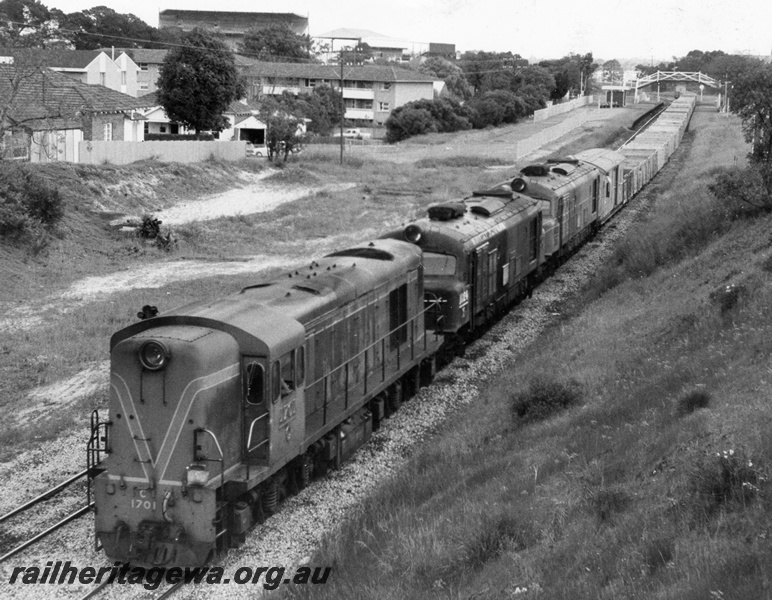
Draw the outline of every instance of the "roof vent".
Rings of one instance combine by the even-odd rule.
[[[529,176],[541,177],[549,175],[549,166],[542,164],[536,164],[532,165],[525,166],[520,172],[524,175]]]
[[[466,211],[466,205],[461,202],[452,202],[454,203],[439,204],[430,206],[427,211],[430,220],[446,221],[462,217]]]
[[[337,252],[327,255],[327,257],[359,257],[369,259],[388,261],[394,260],[394,255],[391,253],[384,250],[372,247],[368,247],[366,248],[353,248]],[[371,242],[370,246],[374,246]]]
[[[565,163],[561,163],[552,167],[551,170],[554,173],[565,176],[569,175],[575,171],[577,167],[573,164]]]
[[[488,217],[502,210],[505,205],[500,199],[492,197],[487,197],[476,203],[470,205],[470,212],[486,217]]]
[[[495,197],[512,198],[512,189],[510,185],[506,183],[504,183],[496,186],[487,190],[478,191],[474,191],[472,195],[475,197],[490,196]]]
[[[547,160],[548,163],[555,164],[571,164],[578,167],[580,161],[570,154],[569,156],[550,159]]]

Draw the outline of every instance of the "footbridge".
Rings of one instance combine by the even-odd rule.
[[[713,78],[700,72],[664,71],[657,71],[657,72],[638,79],[636,81],[635,89],[637,90],[652,84],[667,81],[675,81],[692,82],[709,86],[717,89],[721,89],[721,83]]]
[[[679,82],[696,83],[700,85],[700,100],[702,97],[702,90],[707,86],[719,90],[719,105],[721,101],[721,86],[726,86],[726,82],[721,82],[707,75],[700,72],[672,71],[657,71],[657,72],[635,80],[630,82],[630,89],[634,89],[636,102],[641,89],[657,83],[657,94],[659,100],[659,83],[675,81]],[[724,97],[728,90],[724,89]]]

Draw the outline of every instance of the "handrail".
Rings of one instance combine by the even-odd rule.
[[[252,420],[250,427],[248,436],[247,441],[247,453],[251,452],[256,449],[268,442],[269,440],[267,439],[261,442],[254,447],[250,447],[252,439],[253,432],[255,424],[260,420],[268,417],[269,413],[267,412],[262,415]]]
[[[426,315],[429,309],[425,307],[412,317],[403,323],[390,330],[356,354],[349,357],[345,362],[331,370],[321,377],[305,385],[307,389],[320,383],[338,371],[345,368],[347,364],[359,357],[369,350],[374,348],[379,344],[383,345],[383,342],[398,330],[415,322],[421,317]],[[413,340],[414,345],[417,340]]]
[[[224,454],[215,434],[211,431],[205,428],[199,428],[195,430],[194,440],[196,455],[196,460],[212,461],[221,463],[221,487],[224,487],[224,481],[225,467]],[[220,459],[211,459],[204,457],[199,457],[197,453],[198,451],[198,433],[204,433],[209,434],[212,438],[220,455]]]

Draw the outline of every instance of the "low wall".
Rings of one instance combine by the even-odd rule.
[[[592,118],[592,114],[585,111],[584,113],[568,118],[563,122],[548,128],[526,139],[518,141],[516,144],[515,159],[519,159],[542,147],[543,146],[556,140],[575,128],[580,127],[583,123]]]
[[[537,122],[545,120],[553,116],[569,112],[577,108],[592,104],[593,100],[593,96],[582,96],[568,102],[553,105],[533,112],[533,118],[534,122]]]
[[[142,160],[152,159],[162,162],[190,163],[203,162],[212,158],[225,161],[236,161],[246,157],[246,142],[242,141],[229,142],[209,141],[144,141],[140,142],[118,141],[81,141],[79,145],[79,162],[86,164],[98,164],[109,163],[119,165],[123,165]]]

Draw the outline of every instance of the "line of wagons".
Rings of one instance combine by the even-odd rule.
[[[95,506],[96,544],[113,560],[148,566],[199,566],[244,541],[248,528],[275,512],[282,498],[307,486],[312,477],[336,467],[368,439],[375,428],[434,375],[438,365],[516,301],[526,296],[544,271],[570,253],[628,201],[659,170],[678,145],[693,109],[695,99],[682,96],[642,136],[619,151],[589,149],[568,158],[525,166],[515,178],[464,199],[430,206],[427,217],[382,237],[321,258],[276,279],[261,281],[221,300],[193,304],[134,324],[112,335],[109,420],[101,422],[95,410],[87,453]]]

